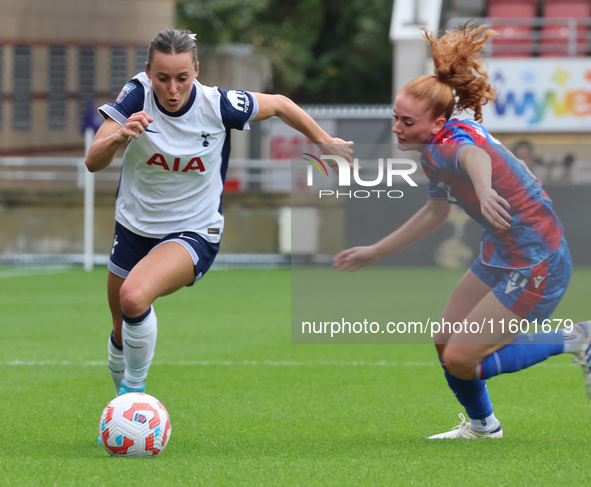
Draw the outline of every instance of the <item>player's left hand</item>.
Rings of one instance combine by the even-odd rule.
[[[319,147],[323,155],[331,155],[344,158],[349,164],[352,169],[352,161],[353,151],[352,147],[355,143],[352,141],[345,141],[339,138],[333,138],[330,143],[318,144]],[[326,159],[326,161],[333,170],[338,173],[338,166],[337,162],[331,159]]]
[[[342,271],[354,272],[364,267],[372,265],[382,260],[383,256],[379,254],[375,245],[370,245],[368,246],[358,246],[348,249],[340,251],[333,259],[333,267],[334,267]]]
[[[506,230],[510,228],[511,217],[507,210],[511,208],[508,202],[497,193],[494,189],[491,188],[486,191],[477,195],[479,199],[481,207],[481,213],[494,228],[498,230]]]

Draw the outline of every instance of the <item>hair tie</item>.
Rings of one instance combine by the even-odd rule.
[[[196,41],[197,34],[188,34],[190,38],[194,41]]]

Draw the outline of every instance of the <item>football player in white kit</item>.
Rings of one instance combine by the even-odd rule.
[[[117,394],[144,391],[146,378],[154,353],[157,335],[157,318],[152,305],[157,298],[193,284],[207,272],[217,253],[224,225],[221,203],[224,182],[229,160],[231,129],[247,130],[250,123],[276,116],[318,145],[321,151],[351,159],[353,143],[330,136],[306,113],[287,97],[203,86],[196,79],[199,72],[195,36],[184,31],[169,28],[157,34],[150,43],[145,73],[140,73],[125,85],[116,102],[98,108],[104,119],[87,154],[86,165],[91,172],[100,171],[110,164],[121,147],[126,145],[116,202],[116,228],[108,269],[107,293],[114,328],[108,342],[108,362]]]

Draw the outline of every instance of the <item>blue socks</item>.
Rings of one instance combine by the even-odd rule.
[[[485,358],[477,367],[476,376],[479,379],[487,379],[503,373],[509,373],[518,371],[543,361],[552,356],[560,354],[564,352],[564,342],[562,330],[560,329],[550,333],[521,334],[517,336],[514,341]]]
[[[446,379],[449,386],[473,423],[484,422],[489,418],[494,418],[492,405],[486,384],[487,379],[503,373],[509,373],[518,371],[543,361],[552,356],[568,352],[573,353],[582,338],[580,331],[576,330],[568,335],[564,329],[558,329],[548,333],[543,332],[531,334],[522,334],[517,336],[514,341],[485,358],[477,367],[475,380],[464,380],[454,377],[446,371],[443,363]],[[584,332],[587,332],[586,326]]]
[[[445,376],[449,386],[462,406],[464,407],[467,414],[470,419],[480,420],[489,417],[493,412],[493,407],[489,395],[485,380],[464,380],[451,376],[445,369]]]

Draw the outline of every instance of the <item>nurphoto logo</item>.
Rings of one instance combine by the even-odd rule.
[[[353,159],[352,167],[344,157],[329,155],[322,155],[318,157],[308,153],[303,153],[304,159],[311,164],[307,168],[307,187],[313,187],[316,170],[322,177],[329,178],[329,161],[334,161],[338,170],[338,184],[339,190],[323,189],[318,190],[318,198],[339,198],[362,199],[386,197],[396,199],[404,197],[403,191],[399,189],[350,189],[353,183],[365,188],[372,188],[385,185],[390,188],[397,182],[403,181],[411,187],[417,187],[416,183],[411,177],[417,170],[417,163],[411,159],[395,158],[381,158],[371,162],[371,166],[375,166],[377,170],[377,176],[371,175],[373,179],[367,180],[362,179],[360,173],[361,166],[357,157]],[[341,188],[348,188],[342,191]]]

